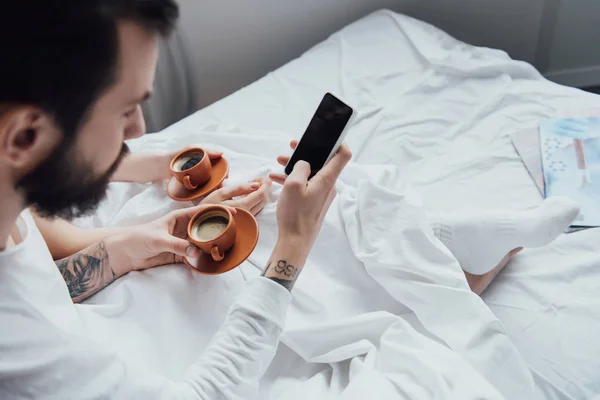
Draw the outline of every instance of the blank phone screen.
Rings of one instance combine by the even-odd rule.
[[[317,110],[309,124],[285,170],[288,175],[292,172],[293,168],[297,161],[303,160],[309,163],[311,167],[311,177],[319,171],[324,165],[327,159],[345,128],[351,117],[353,112],[352,108],[347,105],[328,92],[322,100]]]

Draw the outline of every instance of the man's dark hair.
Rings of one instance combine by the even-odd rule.
[[[64,133],[64,142],[71,142],[90,109],[103,92],[116,81],[119,45],[117,26],[120,21],[133,21],[148,29],[167,36],[173,28],[179,13],[175,0],[10,0],[3,3],[0,9],[0,105],[31,105],[39,107],[50,114]]]

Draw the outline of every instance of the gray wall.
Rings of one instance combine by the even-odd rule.
[[[578,86],[596,85],[600,84],[600,0],[567,0],[561,1],[555,0],[557,11],[550,46],[548,64],[542,66],[548,78],[567,85]]]
[[[600,45],[596,44],[600,34],[600,0],[311,0],[179,0],[182,7],[183,32],[191,48],[200,106],[205,106],[250,83],[296,57],[347,24],[375,10],[386,8],[413,16],[436,25],[458,38],[472,44],[504,49],[514,58],[531,62],[551,78],[566,84],[600,84]]]

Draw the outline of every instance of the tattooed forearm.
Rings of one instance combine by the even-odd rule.
[[[75,303],[83,301],[115,280],[115,275],[109,264],[109,259],[105,244],[101,242],[67,258],[57,261],[56,264],[66,283],[71,296]]]
[[[301,269],[289,264],[284,260],[280,260],[273,264],[270,260],[261,275],[281,285],[287,289],[291,291],[295,283]]]

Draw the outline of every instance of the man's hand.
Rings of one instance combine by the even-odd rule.
[[[258,178],[248,183],[230,187],[225,187],[217,190],[207,196],[202,200],[201,204],[221,204],[244,209],[256,215],[262,210],[269,200],[269,193],[272,182],[268,179]]]
[[[142,270],[162,265],[182,262],[185,255],[192,258],[200,256],[200,250],[187,240],[187,229],[190,219],[199,211],[208,205],[200,205],[195,207],[174,211],[152,222],[130,228],[127,232],[105,240],[107,250],[111,266],[117,278],[131,271]],[[237,212],[235,208],[228,207],[234,216]]]
[[[269,177],[275,182],[283,185],[277,208],[277,219],[279,232],[278,241],[271,257],[262,275],[290,289],[291,289],[300,273],[322,225],[325,216],[336,194],[335,184],[340,174],[351,158],[352,154],[347,145],[342,145],[334,157],[309,181],[311,170],[309,164],[304,161],[297,162],[290,176],[272,173]],[[277,161],[282,165],[286,165],[289,160],[288,156],[280,156]],[[289,144],[293,150],[297,145],[297,141],[293,141]]]
[[[200,250],[186,240],[187,236],[187,227],[191,218],[207,205],[199,206],[171,212],[165,216],[147,224],[121,229],[118,234],[106,237],[101,241],[56,262],[57,266],[65,281],[74,302],[81,302],[108,285],[118,278],[131,271],[142,270],[162,265],[182,262],[184,256],[195,257],[200,256]],[[229,207],[230,210],[235,216],[237,209]]]

